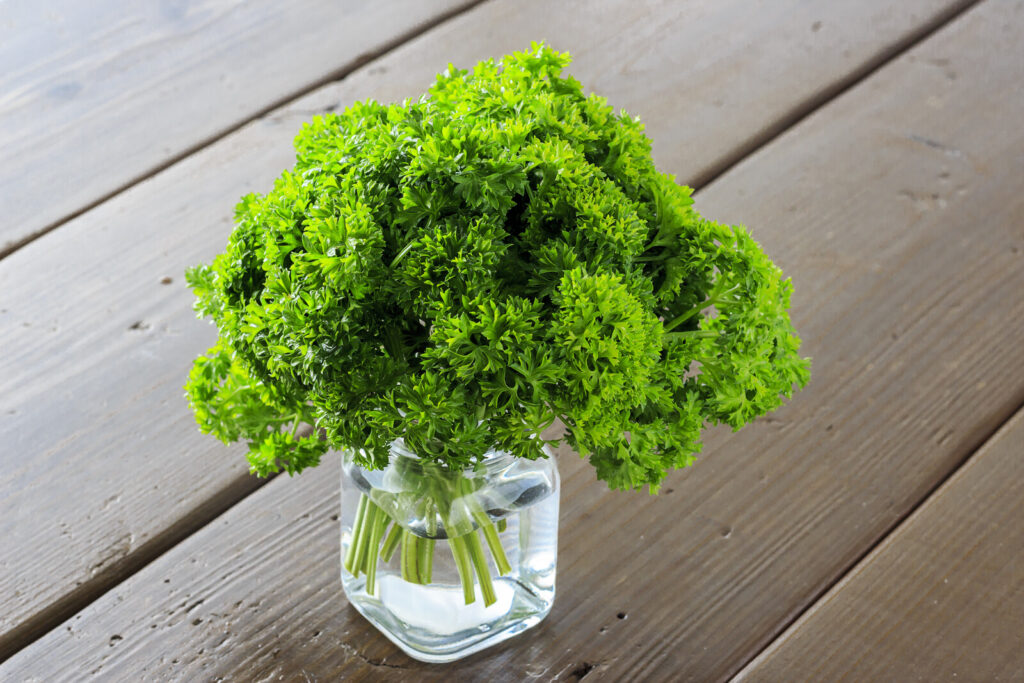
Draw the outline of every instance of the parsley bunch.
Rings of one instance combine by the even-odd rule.
[[[236,208],[236,225],[224,254],[187,272],[200,315],[212,317],[220,332],[217,344],[196,361],[186,388],[201,429],[226,441],[249,440],[251,469],[259,475],[314,466],[329,448],[352,449],[366,468],[386,466],[391,443],[400,437],[420,458],[460,470],[493,447],[527,459],[543,456],[541,432],[560,419],[566,441],[595,466],[598,476],[614,488],[656,487],[668,470],[692,463],[704,424],[726,423],[736,429],[776,407],[810,376],[787,312],[792,286],[743,228],[707,221],[692,208],[691,191],[655,168],[642,125],[561,73],[571,57],[535,43],[530,50],[463,70],[449,67],[422,99],[389,105],[368,101],[314,119],[298,133],[296,166],[280,175],[270,193],[246,195]],[[304,422],[317,428],[304,437],[298,429]]]

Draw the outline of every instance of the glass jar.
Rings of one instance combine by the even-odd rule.
[[[554,456],[532,461],[499,452],[488,452],[476,466],[457,472],[417,458],[399,440],[392,445],[390,464],[383,470],[366,470],[354,462],[350,452],[343,455],[341,498],[342,583],[350,603],[396,645],[416,660],[436,663],[453,661],[505,640],[540,622],[549,612],[554,599],[559,497],[559,477]]]

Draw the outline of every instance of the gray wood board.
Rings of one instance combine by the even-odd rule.
[[[270,115],[71,222],[0,263],[0,347],[13,350],[0,357],[1,527],[11,550],[0,562],[0,654],[76,601],[83,601],[168,542],[167,531],[212,501],[221,505],[255,485],[245,480],[243,461],[195,432],[180,393],[190,360],[213,341],[213,330],[192,319],[181,273],[186,266],[212,257],[224,244],[236,196],[266,187],[291,158],[290,141],[301,122],[317,112],[369,96],[388,101],[418,94],[450,59],[463,64],[523,47],[539,34],[579,57],[572,71],[615,104],[645,115],[661,165],[685,178],[701,177],[778,123],[963,4],[920,0],[892,9],[885,4],[834,3],[808,16],[798,0],[760,5],[755,14],[743,0],[681,4],[609,2],[599,7],[600,22],[580,22],[584,5],[571,2],[548,7],[538,0],[528,7],[512,2],[489,2],[437,28],[343,80]],[[736,39],[719,39],[727,26]],[[693,104],[712,102],[712,111]]]
[[[95,0],[89,2],[12,0],[0,3],[0,254],[256,115],[350,69],[439,18],[474,3],[470,0],[393,0],[387,3],[359,2],[196,0],[189,1]]]
[[[799,0],[761,5],[756,16],[743,0],[686,4],[610,2],[600,5],[601,22],[583,22],[580,2],[547,6],[538,0],[528,7],[516,2],[489,2],[437,28],[337,83],[271,114],[85,214],[0,263],[0,348],[13,350],[0,356],[0,513],[8,551],[0,561],[0,656],[75,602],[85,600],[168,543],[168,531],[212,501],[223,506],[255,485],[246,481],[243,460],[197,432],[180,394],[190,361],[214,340],[214,330],[194,320],[181,276],[184,267],[213,257],[227,239],[235,197],[269,187],[274,176],[291,163],[290,139],[313,113],[371,96],[387,101],[417,95],[450,60],[465,64],[523,47],[540,34],[579,56],[572,73],[648,121],[662,166],[685,178],[700,177],[781,119],[904,42],[917,30],[956,8],[958,3],[919,0],[894,11],[880,1],[871,5],[833,4],[812,16],[802,12]],[[730,102],[730,113],[713,116],[687,102]],[[738,36],[731,42],[716,38],[727,25]],[[815,58],[787,57],[793,44]],[[754,59],[747,44],[761,45]]]
[[[1024,247],[1020,149],[1024,132],[1012,125],[1021,109],[1021,65],[1006,57],[1021,40],[1020,4],[989,1],[820,111],[699,194],[697,207],[716,218],[745,222],[795,281],[794,316],[815,361],[813,384],[784,409],[739,433],[712,432],[699,466],[672,476],[662,497],[608,492],[573,455],[560,457],[564,478],[559,597],[548,621],[508,645],[439,671],[403,657],[345,604],[338,581],[336,466],[272,483],[0,668],[1,674],[58,678],[86,670],[107,677],[142,671],[182,679],[232,672],[252,678],[308,674],[328,678],[402,674],[496,678],[569,677],[575,672],[650,680],[724,678],[739,669],[912,508],[1024,400],[1024,352],[1016,342],[1024,333]],[[230,190],[245,174],[228,169],[244,164],[250,176],[268,164],[250,153],[276,124],[292,128],[303,112],[373,91],[374,77],[395,73],[395,63],[413,63],[425,36],[343,83],[241,132],[134,191],[176,196],[177,184],[214,172]],[[215,251],[223,236],[215,221],[199,223],[174,249]],[[488,4],[460,19],[474,28]],[[134,471],[135,481],[149,482],[153,471]],[[382,82],[380,91],[395,95],[394,80]],[[682,151],[662,148],[661,155],[683,159]],[[215,448],[197,449],[211,464]]]
[[[744,681],[845,680],[1007,681],[1024,680],[1024,414],[1022,410],[908,519],[739,676]]]

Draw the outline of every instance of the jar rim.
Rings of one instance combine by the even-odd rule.
[[[492,447],[458,472],[465,473],[495,472],[507,468],[520,459],[510,452],[498,450]],[[390,455],[392,462],[397,458],[402,459],[404,467],[415,469],[421,469],[425,464],[434,467],[438,467],[448,470],[446,465],[435,461],[422,459],[413,451],[407,447],[403,439],[400,437],[390,444]],[[347,448],[344,454],[345,459],[349,459],[354,455],[354,451]],[[553,455],[549,448],[545,447],[544,451],[550,459]]]
[[[500,469],[514,462],[517,458],[510,452],[497,450],[492,447],[461,470],[465,472],[478,471],[482,468],[488,470]],[[424,463],[433,463],[434,461],[423,460],[415,452],[408,448],[401,437],[390,444],[391,457],[400,457]]]

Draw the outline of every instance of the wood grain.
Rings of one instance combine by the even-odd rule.
[[[360,2],[197,0],[110,0],[97,2],[9,0],[0,4],[0,254],[256,115],[349,70],[441,17],[472,4],[472,0],[394,0],[388,3]]]
[[[272,113],[85,214],[0,262],[0,495],[0,528],[6,547],[0,562],[0,659],[91,600],[168,547],[195,522],[255,488],[238,454],[197,433],[182,397],[182,385],[192,358],[214,341],[214,330],[193,318],[181,274],[186,266],[212,258],[226,243],[234,197],[265,188],[292,159],[290,140],[301,123],[316,113],[371,96],[388,101],[418,94],[450,59],[464,65],[523,46],[540,34],[579,57],[572,72],[616,103],[644,116],[653,135],[664,135],[656,150],[665,168],[687,179],[705,174],[765,130],[845,80],[962,3],[916,0],[893,11],[886,3],[832,4],[809,17],[798,0],[758,5],[756,22],[747,0],[678,4],[662,2],[606,2],[600,5],[602,21],[580,22],[585,3],[561,3],[550,7],[538,0],[521,12],[522,3],[489,2],[437,28],[337,83]],[[713,102],[728,101],[737,114],[715,116],[686,102]],[[752,58],[746,45],[756,40],[774,62]],[[737,40],[721,41],[715,35],[731,25]],[[793,44],[814,59],[788,56]]]
[[[107,678],[138,673],[186,680],[219,676],[376,679],[402,675],[489,680],[598,677],[652,680],[721,680],[739,669],[941,481],[1024,400],[1024,303],[1018,295],[1024,288],[1024,193],[1019,192],[1024,131],[1013,125],[1022,109],[1021,64],[1005,58],[1022,40],[1021,2],[987,2],[861,84],[700,193],[697,207],[723,220],[744,220],[796,282],[795,319],[815,360],[813,384],[785,409],[736,435],[713,431],[699,466],[673,475],[660,497],[607,492],[571,453],[560,456],[564,484],[558,598],[547,622],[508,644],[441,670],[406,659],[344,603],[338,580],[335,465],[296,479],[277,479],[0,668],[15,679],[72,677],[83,671]],[[128,214],[158,193],[173,198],[188,179],[215,172],[233,184],[238,163],[253,177],[266,163],[247,154],[278,120],[291,129],[302,108],[347,99],[395,58],[412,62],[425,36],[330,93],[321,93],[248,129],[130,193],[119,210]],[[223,235],[215,221],[192,220],[167,250],[182,260],[216,248]],[[124,313],[151,300],[143,287],[128,287]],[[50,237],[67,239],[97,227],[72,224]],[[135,482],[151,482],[155,470],[132,469]],[[211,448],[197,447],[207,459],[201,477],[208,479]],[[489,5],[464,17],[471,28]],[[116,234],[130,229],[126,222],[110,224]],[[64,254],[76,244],[54,243]],[[180,310],[168,303],[159,316]]]
[[[1024,680],[1024,414],[1023,410],[911,517],[738,677],[744,681],[816,680],[851,680],[1003,681]]]

